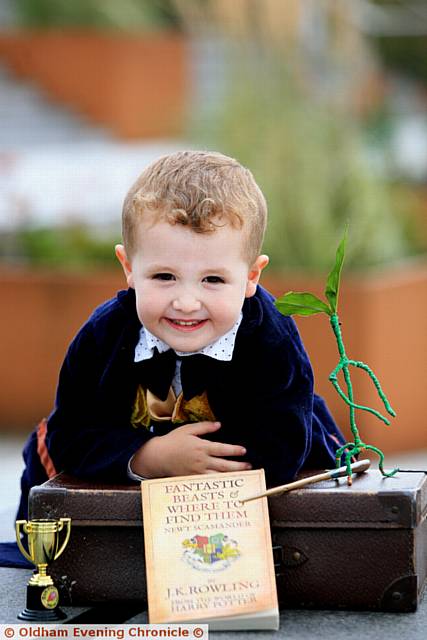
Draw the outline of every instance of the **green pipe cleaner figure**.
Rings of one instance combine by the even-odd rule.
[[[347,358],[341,331],[340,324],[337,312],[339,287],[342,266],[344,261],[347,233],[347,228],[337,250],[335,264],[328,277],[325,292],[329,305],[311,293],[295,292],[288,292],[276,300],[275,304],[278,310],[285,316],[296,314],[303,316],[308,316],[323,312],[329,316],[331,325],[336,339],[340,358],[338,365],[330,374],[329,379],[340,396],[349,406],[351,432],[354,438],[352,442],[347,442],[335,452],[337,468],[341,465],[341,460],[344,456],[344,463],[347,469],[348,484],[352,483],[351,461],[353,456],[357,455],[364,450],[371,450],[379,456],[379,468],[383,476],[390,477],[394,476],[400,469],[394,469],[388,473],[384,471],[384,454],[380,449],[362,441],[356,423],[355,415],[356,409],[369,412],[389,426],[391,422],[377,410],[355,403],[350,371],[351,366],[359,368],[367,372],[374,384],[387,412],[392,416],[396,415],[383,391],[377,378],[370,368],[362,362]],[[342,390],[338,381],[338,375],[342,370],[347,390],[347,396]]]

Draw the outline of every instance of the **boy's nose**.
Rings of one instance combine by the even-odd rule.
[[[181,295],[176,297],[173,303],[173,309],[181,312],[190,313],[198,311],[201,309],[201,302],[193,295],[189,293],[184,293]]]

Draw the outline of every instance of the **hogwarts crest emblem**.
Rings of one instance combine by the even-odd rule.
[[[231,539],[226,535],[222,533],[217,533],[211,536],[195,535],[190,539],[186,539],[181,543],[184,548],[183,560],[193,568],[202,571],[211,572],[224,570],[240,557],[241,553],[239,550],[237,541]]]

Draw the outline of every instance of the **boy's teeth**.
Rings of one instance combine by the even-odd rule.
[[[198,324],[199,322],[198,320],[194,321],[187,321],[173,320],[174,323],[183,326],[192,326]]]

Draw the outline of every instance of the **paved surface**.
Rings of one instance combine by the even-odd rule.
[[[325,640],[334,637],[344,640],[370,640],[425,640],[427,625],[427,601],[425,598],[417,612],[406,614],[335,611],[287,610],[281,613],[280,628],[278,632],[251,632],[259,640],[277,638],[288,640]],[[27,570],[0,569],[0,623],[17,623],[16,617],[25,604],[25,587],[31,572]],[[247,637],[248,632],[212,632],[209,636],[239,640]],[[147,622],[147,614],[143,611],[124,620],[116,620],[130,624]],[[88,610],[82,608],[63,608],[69,617],[66,621],[71,623],[74,618]],[[106,624],[106,615],[115,615],[110,604],[102,619],[96,619],[96,623]],[[82,624],[85,620],[80,618]]]

